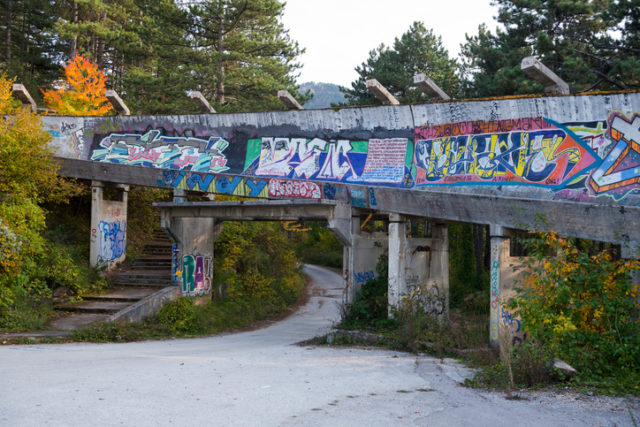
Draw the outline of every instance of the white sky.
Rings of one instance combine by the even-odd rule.
[[[311,81],[331,83],[347,86],[358,77],[354,68],[366,60],[370,51],[382,43],[390,47],[395,39],[407,31],[412,22],[421,21],[436,34],[440,36],[451,57],[458,57],[460,44],[465,42],[465,33],[476,35],[479,24],[484,23],[494,32],[496,27],[494,16],[498,14],[497,9],[490,5],[490,0],[286,0],[283,22],[291,37],[306,49],[306,53],[298,58],[303,65],[297,83]]]

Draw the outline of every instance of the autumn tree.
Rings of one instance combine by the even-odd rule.
[[[46,263],[43,259],[48,253],[46,241],[41,234],[45,227],[45,213],[40,204],[46,201],[63,201],[77,191],[74,184],[61,178],[57,174],[58,168],[47,145],[51,137],[40,125],[40,118],[14,101],[11,95],[13,81],[2,74],[0,78],[0,326],[15,297],[45,293],[48,289],[46,279]]]
[[[111,111],[112,107],[105,95],[107,78],[102,70],[81,55],[71,58],[69,63],[64,65],[65,81],[60,83],[63,87],[56,90],[43,90],[45,105],[60,115],[82,116],[97,115],[104,115]]]

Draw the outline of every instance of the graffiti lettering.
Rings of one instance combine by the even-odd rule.
[[[167,170],[163,172],[163,179],[158,181],[158,185],[176,188],[220,194],[224,194],[245,197],[259,197],[268,198],[267,180],[261,179],[244,178],[240,176],[208,174],[205,175],[184,171]]]
[[[151,130],[144,134],[121,134],[113,133],[102,139],[99,144],[100,148],[93,151],[91,160],[95,161],[117,163],[171,169],[189,170],[203,172],[221,172],[228,170],[226,157],[221,153],[230,145],[226,140],[220,137],[212,136],[207,140],[191,137],[172,137],[161,135],[160,130]]]
[[[185,255],[182,259],[182,294],[185,296],[197,296],[206,294],[211,290],[212,282],[212,255],[207,255],[203,256],[199,255]]]
[[[520,332],[521,328],[521,324],[519,319],[515,318],[510,312],[504,309],[504,307],[501,307],[501,315],[503,323],[503,325],[508,326],[515,329],[513,332],[515,333]]]
[[[636,113],[629,121],[622,115],[614,113],[610,116],[609,136],[616,143],[592,175],[589,183],[592,189],[597,193],[615,190],[621,191],[625,194],[639,186],[640,180],[640,138],[640,114]]]
[[[575,176],[586,171],[595,164],[597,157],[596,153],[578,137],[567,129],[553,128],[551,124],[546,124],[547,128],[530,131],[516,130],[510,132],[493,134],[454,135],[432,139],[423,139],[417,140],[415,149],[416,185],[435,184],[471,183],[520,184],[526,183],[550,186],[563,186]],[[416,134],[438,134],[442,132],[417,129]],[[494,124],[499,122],[487,122]]]
[[[305,181],[297,181],[274,179],[270,179],[268,187],[269,197],[292,197],[296,198],[319,199],[321,198],[322,193],[319,185],[313,182]]]
[[[358,272],[354,272],[353,274],[354,278],[354,282],[357,284],[361,284],[365,283],[369,280],[371,280],[375,279],[375,274],[373,270],[369,270],[371,271]]]

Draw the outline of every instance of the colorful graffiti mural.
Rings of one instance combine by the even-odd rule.
[[[157,183],[161,186],[165,186],[193,191],[198,191],[238,196],[243,197],[260,197],[265,198],[269,197],[267,180],[258,178],[244,178],[239,176],[210,174],[203,175],[186,171],[167,170],[163,172],[163,179]]]
[[[118,259],[123,255],[125,250],[126,222],[124,221],[103,221],[99,223],[98,230],[99,245],[98,246],[98,260],[106,263]]]
[[[409,165],[407,161],[407,152],[413,150],[407,138],[370,139],[366,141],[334,140],[327,141],[319,138],[306,138],[264,137],[260,139],[253,139],[248,141],[244,173],[258,176],[292,178],[311,180],[322,180],[353,183],[364,183],[369,182],[395,186],[404,186],[405,179],[409,174]]]
[[[197,296],[206,294],[210,292],[212,288],[212,265],[213,257],[210,255],[186,255],[182,257],[182,294],[185,296]]]
[[[538,118],[532,118],[513,123],[509,121],[509,126],[496,122],[470,122],[458,124],[458,126],[416,129],[415,165],[416,169],[416,185],[435,184],[479,183],[500,185],[509,184],[533,184],[559,188],[569,182],[574,176],[584,173],[592,168],[597,160],[597,154],[575,134],[568,129],[550,121]],[[510,128],[510,131],[493,133],[485,131]]]
[[[162,135],[160,130],[150,130],[143,134],[130,133],[125,134],[113,133],[101,140],[99,144],[100,148],[93,150],[90,160],[95,161],[171,169],[184,169],[203,172],[222,172],[228,170],[226,157],[221,153],[229,146],[229,142],[220,137],[212,136],[208,140],[192,137],[176,137]]]
[[[607,133],[614,146],[607,154],[592,175],[589,184],[596,193],[609,192],[615,192],[620,197],[632,190],[639,187],[640,181],[640,114],[636,113],[630,120],[623,115],[614,112],[609,119],[609,129]]]

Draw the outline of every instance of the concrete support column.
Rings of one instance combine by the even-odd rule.
[[[182,296],[206,297],[210,298],[212,293],[213,275],[214,244],[222,229],[222,223],[217,221],[213,218],[173,218],[164,212],[161,217],[161,226],[170,237],[173,243],[172,265],[173,283],[181,287]]]
[[[621,247],[621,258],[626,259],[633,259],[638,258],[640,254],[638,247],[625,245]],[[637,270],[630,273],[632,284],[640,284],[640,270]],[[636,301],[640,302],[640,296],[638,296]]]
[[[119,191],[119,200],[104,200],[104,183],[97,181],[92,181],[91,229],[90,248],[90,266],[104,266],[108,269],[115,267],[117,263],[124,261],[126,254],[126,236],[128,195],[129,185],[120,185],[115,186]]]
[[[504,249],[509,241],[502,226],[492,224],[490,227],[490,303],[490,345],[493,347],[499,347],[500,343],[500,308],[501,286],[501,277],[502,261]]]
[[[174,188],[173,191],[173,202],[176,203],[183,203],[187,201],[186,194],[185,190],[180,188]]]
[[[405,223],[404,218],[398,214],[390,214],[389,219],[389,230],[388,235],[389,243],[389,275],[388,302],[390,315],[393,307],[397,307],[400,302],[402,294],[406,293],[406,247],[407,245]]]
[[[437,287],[437,291],[438,303],[442,302],[442,312],[438,313],[440,321],[448,320],[449,316],[449,248],[448,228],[446,224],[436,224],[433,231],[430,268],[429,275],[431,280]]]

